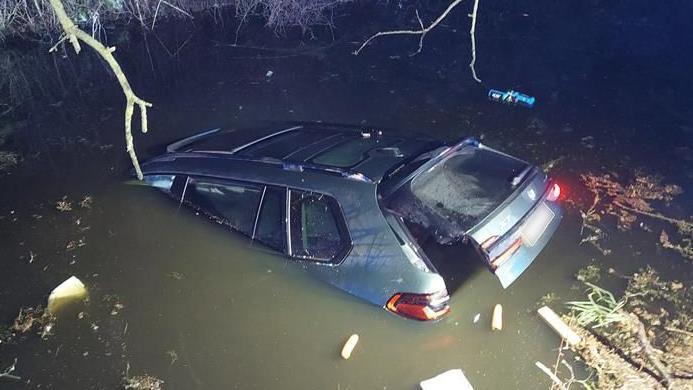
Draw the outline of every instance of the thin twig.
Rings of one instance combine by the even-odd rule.
[[[678,333],[689,336],[689,337],[693,337],[693,332],[691,332],[684,330],[679,329],[671,327],[665,327],[664,329],[671,332]]]
[[[535,365],[551,379],[553,383],[557,386],[562,390],[566,390],[566,388],[563,382],[547,367],[542,363],[536,360]]]
[[[189,13],[185,11],[179,7],[172,4],[165,0],[161,0],[162,3],[187,16],[192,19],[193,19],[193,16]]]
[[[49,49],[49,53],[51,53],[57,50],[57,47],[65,41],[69,37],[65,34],[63,34],[55,45],[54,45]]]
[[[153,30],[156,22],[159,10],[162,0],[159,0],[159,1],[157,4],[153,18],[152,24],[150,30]]]
[[[556,361],[553,367],[553,374],[557,377],[559,366],[559,364],[562,359],[563,353],[563,349],[566,344],[566,339],[562,337],[560,343],[557,356]],[[555,385],[552,385],[552,390],[554,386]]]

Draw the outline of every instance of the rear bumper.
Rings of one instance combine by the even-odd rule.
[[[549,241],[558,227],[563,216],[563,211],[560,205],[556,202],[552,202],[544,200],[544,204],[554,213],[554,217],[546,227],[544,231],[532,246],[528,246],[523,243],[510,259],[496,269],[495,273],[504,288],[506,288],[516,280],[532,263]]]

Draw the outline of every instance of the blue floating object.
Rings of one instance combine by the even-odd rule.
[[[514,106],[518,105],[523,106],[528,108],[532,108],[535,102],[535,98],[512,90],[506,92],[490,89],[488,95],[489,99],[492,101],[506,104]]]

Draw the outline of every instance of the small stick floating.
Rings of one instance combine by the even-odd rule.
[[[342,358],[346,360],[350,358],[351,354],[359,340],[359,335],[357,334],[352,334],[348,339],[344,345],[341,351],[341,354]]]

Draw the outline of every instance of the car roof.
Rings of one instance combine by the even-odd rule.
[[[348,174],[360,174],[377,183],[392,168],[409,158],[439,146],[441,141],[418,138],[409,138],[396,135],[391,135],[389,131],[373,130],[364,130],[351,126],[319,124],[287,125],[241,130],[214,130],[199,134],[173,144],[176,148],[170,148],[169,152],[182,153],[224,155],[230,158],[295,164],[317,170],[323,169],[328,173],[341,172]]]

